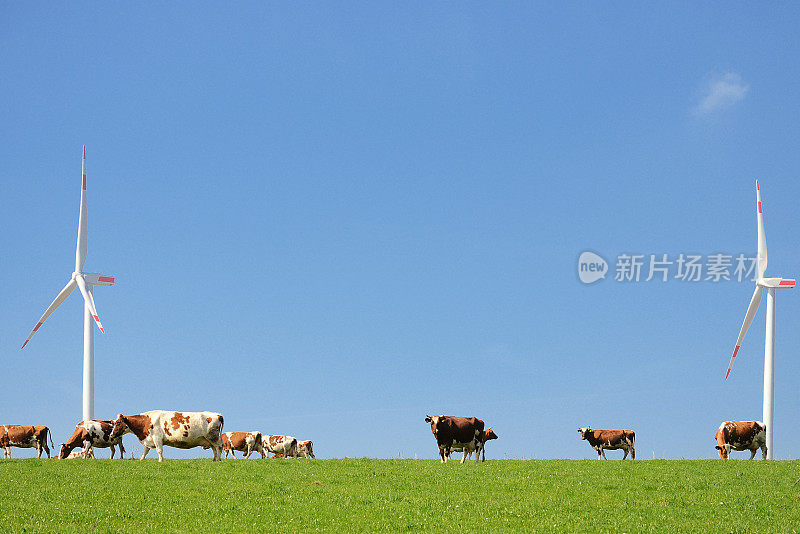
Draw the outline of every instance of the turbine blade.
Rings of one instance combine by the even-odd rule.
[[[93,299],[92,293],[87,290],[86,284],[83,276],[79,275],[75,277],[78,287],[81,292],[93,318],[97,324],[102,333],[104,333],[104,330],[98,316]]]
[[[86,187],[86,165],[85,144],[83,148],[82,169],[82,183],[78,232],[76,252],[76,261],[75,272],[81,272],[86,259],[88,238],[87,225]]]
[[[762,210],[762,206],[759,183],[757,179],[756,183],[757,189],[757,213],[758,235],[758,252],[757,259],[758,279],[763,278],[765,272],[767,267],[767,251]]]
[[[733,364],[746,333],[757,311],[762,295],[762,287],[757,285],[752,297],[736,343],[734,351],[727,370],[725,379],[727,380]]]
[[[40,318],[36,325],[30,333],[21,348],[24,348],[36,332],[53,312],[71,293],[76,288],[76,283],[74,279],[71,279],[61,291]]]

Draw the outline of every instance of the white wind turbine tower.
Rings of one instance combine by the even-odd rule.
[[[77,286],[84,297],[84,350],[83,373],[83,420],[94,419],[94,326],[93,319],[104,334],[103,328],[98,317],[93,299],[93,285],[99,285],[112,286],[115,281],[114,277],[101,275],[97,273],[86,273],[82,271],[87,253],[87,216],[86,193],[86,157],[84,145],[82,163],[82,183],[79,221],[76,252],[75,269],[70,280],[46,310],[35,326],[22,346],[23,349],[46,320],[71,293]]]
[[[763,420],[766,425],[766,433],[767,459],[773,459],[773,443],[774,427],[773,422],[774,380],[775,292],[775,288],[794,288],[796,283],[794,279],[770,278],[764,277],[767,265],[767,252],[762,211],[762,205],[759,184],[756,180],[757,194],[757,215],[758,237],[757,272],[756,287],[744,319],[726,375],[726,380],[748,329],[757,311],[761,298],[763,288],[768,288],[765,345],[763,408]]]

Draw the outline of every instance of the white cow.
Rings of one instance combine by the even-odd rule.
[[[315,456],[313,452],[313,442],[310,440],[306,440],[302,441],[297,441],[297,457],[303,457],[308,458],[315,459]]]
[[[222,442],[220,436],[224,422],[223,416],[219,413],[209,412],[181,412],[154,410],[145,413],[127,416],[119,414],[115,422],[111,435],[111,439],[121,436],[127,428],[138,438],[143,447],[142,460],[146,457],[149,450],[155,448],[159,457],[159,462],[163,461],[163,445],[184,449],[207,446],[213,450],[213,461],[221,460]]]
[[[275,455],[281,455],[284,457],[297,457],[297,439],[291,436],[262,434],[262,444],[265,450]]]

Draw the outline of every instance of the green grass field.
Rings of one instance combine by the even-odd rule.
[[[0,460],[0,516],[6,532],[42,532],[191,531],[196,532],[381,531],[445,530],[451,532],[480,531],[627,532],[799,532],[800,524],[800,461],[692,460],[611,461],[579,460],[495,460],[480,464],[452,462],[444,465],[432,460],[231,460],[215,463],[208,460],[123,461],[117,460],[21,460]]]

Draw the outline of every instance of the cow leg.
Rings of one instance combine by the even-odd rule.
[[[253,451],[251,447],[249,446],[248,445],[247,450],[245,455],[245,459],[249,459],[249,458]]]
[[[122,440],[120,440],[118,444],[118,446],[120,453],[120,459],[124,459],[125,450],[123,446]],[[113,446],[112,448],[112,459],[113,457]]]
[[[767,448],[765,444],[760,447],[762,452],[762,460],[766,460],[767,456]]]
[[[754,457],[758,449],[752,449],[750,450],[751,454],[751,457],[748,459],[752,460]]]
[[[156,443],[156,450],[159,457],[159,463],[164,461],[163,460],[163,445],[164,444]]]
[[[235,458],[236,460],[235,452],[233,448],[231,448],[230,451],[230,453],[234,460]],[[212,449],[213,451],[213,446]]]
[[[143,452],[140,458],[140,460],[144,460],[148,453],[151,448],[145,445],[143,445]]]
[[[263,445],[259,445],[258,449],[257,450],[260,454],[263,460],[264,459],[266,458],[266,456]]]
[[[220,461],[222,460],[221,455],[222,457],[222,447],[220,442],[216,442],[218,443],[212,443],[212,448],[214,455],[212,459],[212,461]]]
[[[624,448],[623,451],[624,452],[623,459],[624,461],[627,457],[628,453],[628,448]]]
[[[37,442],[37,453],[38,451],[37,458],[39,459],[41,458],[42,450],[43,449],[41,444]],[[49,458],[49,453],[48,456]]]
[[[635,460],[635,448],[633,445],[630,447],[631,455],[631,459],[634,460]]]

